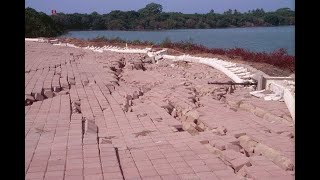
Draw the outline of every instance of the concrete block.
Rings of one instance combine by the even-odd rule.
[[[244,157],[242,154],[233,150],[229,150],[231,149],[222,151],[222,158],[227,161],[230,162],[235,159],[242,157]]]
[[[266,88],[266,77],[265,79],[263,75],[258,75],[256,80],[257,80],[258,85],[257,83],[257,88],[258,92],[260,90],[262,90]]]
[[[210,140],[209,143],[216,148],[222,151],[226,149],[226,143],[224,141],[220,140]]]
[[[35,100],[40,101],[44,100],[44,96],[40,93],[35,93],[34,96]]]
[[[244,166],[251,166],[249,159],[250,158],[244,157],[239,157],[235,159],[230,161],[231,166],[234,168],[235,172],[237,172]]]
[[[98,127],[95,123],[94,120],[90,120],[86,119],[84,123],[85,123],[84,134],[97,134],[98,132]]]
[[[46,98],[50,98],[54,97],[54,92],[53,94],[52,90],[44,90],[44,95]]]
[[[240,152],[240,146],[238,145],[233,144],[229,143],[226,145],[226,150],[234,150],[236,152]]]

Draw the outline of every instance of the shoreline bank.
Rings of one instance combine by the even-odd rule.
[[[169,29],[129,29],[125,30],[117,29],[67,29],[64,34],[65,34],[71,31],[121,31],[125,32],[138,31],[152,32],[163,31],[167,31],[184,30],[208,30],[225,29],[233,29],[250,28],[256,28],[281,27],[296,26],[294,25],[268,25],[264,26],[262,25],[260,26],[243,26],[239,27],[235,26],[233,27],[229,27],[205,28],[191,28]]]
[[[271,76],[289,76],[295,73],[295,56],[288,55],[283,49],[280,49],[271,53],[259,52],[252,52],[244,49],[238,48],[231,49],[213,48],[206,48],[206,47],[188,42],[175,43],[169,42],[164,42],[159,44],[155,44],[150,42],[144,41],[126,41],[118,38],[114,39],[98,38],[91,40],[85,40],[74,38],[57,38],[60,42],[73,44],[80,47],[93,46],[97,47],[110,46],[117,46],[122,48],[127,46],[129,48],[151,48],[156,49],[165,48],[169,49],[167,50],[168,55],[178,55],[189,54],[195,56],[209,58],[218,58],[229,61],[248,65],[262,71],[267,74]]]

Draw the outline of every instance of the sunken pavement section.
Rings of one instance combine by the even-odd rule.
[[[215,69],[204,65],[184,62],[175,62],[164,59],[157,62],[142,54],[124,54],[112,52],[97,53],[79,48],[56,46],[50,44],[25,41],[25,179],[36,180],[62,179],[69,180],[113,180],[162,179],[215,180],[252,179],[279,180],[294,179],[295,174],[294,151],[295,138],[293,122],[284,102],[268,101],[250,96],[248,88],[240,86],[232,87],[225,85],[209,85],[207,81],[231,81],[228,77]]]

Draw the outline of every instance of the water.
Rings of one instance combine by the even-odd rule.
[[[125,40],[135,40],[150,41],[158,44],[168,37],[172,42],[185,41],[191,41],[194,43],[203,45],[210,48],[232,48],[237,47],[246,49],[257,52],[271,52],[276,49],[283,48],[287,50],[288,54],[295,55],[295,26],[282,26],[280,27],[265,27],[243,28],[214,29],[191,29],[173,30],[151,31],[71,31],[60,37],[70,37],[84,39],[92,39],[100,36],[104,36],[108,38],[114,38],[118,37]]]

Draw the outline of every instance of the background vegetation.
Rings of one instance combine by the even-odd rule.
[[[62,25],[56,22],[49,16],[44,13],[35,11],[34,9],[30,8],[26,8],[25,11],[25,37],[33,38],[34,37],[52,37],[57,36],[63,33],[64,29]]]
[[[66,30],[151,30],[174,29],[197,29],[216,28],[239,27],[270,26],[291,25],[295,25],[295,12],[288,8],[283,8],[279,9],[274,12],[266,12],[262,9],[253,10],[243,13],[230,9],[221,14],[217,13],[212,10],[205,14],[185,14],[177,12],[162,12],[162,5],[154,3],[150,3],[143,8],[137,11],[124,11],[116,10],[106,14],[99,14],[96,12],[89,14],[81,14],[77,13],[69,14],[59,13],[49,16],[43,13],[30,8],[25,9],[25,32],[26,37],[37,37],[41,36],[46,37],[61,35]]]
[[[50,16],[55,23],[61,25],[68,30],[151,30],[174,29],[195,29],[216,28],[239,27],[270,26],[295,25],[295,12],[288,8],[282,8],[272,12],[266,12],[262,9],[257,9],[242,13],[236,10],[229,10],[222,13],[223,14],[216,13],[212,10],[205,14],[185,14],[177,12],[162,12],[162,5],[154,3],[150,3],[143,8],[137,11],[126,11],[114,10],[107,14],[100,14],[96,12],[89,14],[81,14],[77,13],[69,14],[59,13]],[[48,15],[48,17],[43,13],[38,13],[34,10],[30,8],[26,8],[26,19],[33,20],[33,23],[39,23],[37,24],[45,23],[49,25],[42,27],[49,27],[52,23]],[[49,30],[41,27],[38,31],[41,29],[46,32]]]

